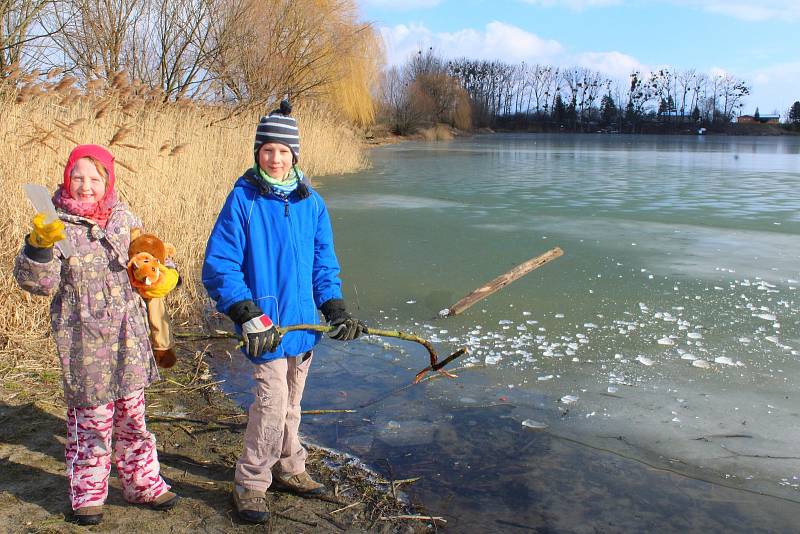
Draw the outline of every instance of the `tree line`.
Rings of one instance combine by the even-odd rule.
[[[615,81],[600,72],[584,67],[556,67],[547,65],[471,59],[465,58],[446,60],[438,56],[433,49],[417,52],[404,65],[386,70],[379,100],[381,117],[398,133],[407,133],[426,123],[441,122],[460,128],[465,126],[515,129],[533,131],[564,130],[581,132],[602,130],[636,133],[644,131],[677,131],[702,125],[711,128],[722,128],[737,116],[750,89],[744,81],[730,74],[707,75],[692,69],[677,71],[664,68],[650,73],[632,72],[626,85]]]
[[[738,115],[750,88],[744,81],[730,74],[709,75],[692,69],[677,71],[662,69],[651,73],[632,72],[627,82],[618,82],[593,69],[460,58],[446,61],[431,48],[413,55],[404,65],[384,69],[380,36],[370,24],[359,21],[355,0],[1,0],[0,5],[0,92],[22,91],[23,96],[36,93],[35,83],[73,84],[87,92],[118,86],[122,74],[132,82],[131,91],[162,102],[185,100],[229,104],[237,108],[268,108],[286,95],[297,102],[309,100],[326,104],[354,125],[369,126],[376,118],[401,135],[438,122],[464,129],[488,127],[538,131],[688,131],[700,126],[721,130]]]
[[[314,100],[328,102],[356,124],[369,124],[374,118],[372,83],[381,67],[382,56],[377,33],[371,25],[359,21],[355,0],[134,0],[0,0],[0,80],[13,87],[56,75],[70,78],[84,90],[110,84],[123,71],[137,89],[165,102],[184,99],[267,107],[287,95],[294,100]]]

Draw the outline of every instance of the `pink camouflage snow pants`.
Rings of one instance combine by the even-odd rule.
[[[104,405],[92,407],[72,407],[68,409],[68,427],[65,453],[70,495],[73,511],[83,507],[103,505],[108,493],[108,479],[111,468],[112,429],[115,438],[114,453],[117,470],[125,500],[135,503],[150,503],[170,488],[160,475],[160,468],[157,456],[155,438],[146,428],[144,419],[145,411],[144,391],[140,390],[129,396]]]

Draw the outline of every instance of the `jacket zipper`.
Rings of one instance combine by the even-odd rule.
[[[300,266],[299,261],[299,256],[294,230],[293,222],[290,217],[289,210],[289,201],[288,197],[284,199],[284,216],[289,219],[289,232],[296,268],[298,274],[297,283],[297,294],[301,295],[301,285],[299,275]]]

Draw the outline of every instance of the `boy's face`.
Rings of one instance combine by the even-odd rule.
[[[89,203],[95,202],[100,202],[104,197],[106,190],[106,185],[105,180],[92,161],[86,158],[81,158],[75,164],[71,172],[70,179],[70,195],[76,200]]]
[[[292,152],[287,146],[277,143],[266,143],[259,148],[258,157],[258,162],[260,167],[271,177],[275,179],[282,180],[286,179],[292,166],[293,158]]]

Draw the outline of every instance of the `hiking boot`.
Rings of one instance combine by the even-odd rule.
[[[303,496],[318,496],[327,493],[326,487],[322,484],[312,479],[306,470],[301,473],[290,476],[273,476],[273,484],[280,488],[297,494]]]
[[[248,489],[238,485],[235,485],[233,493],[233,499],[238,516],[244,521],[257,524],[265,523],[269,518],[269,513],[267,509],[266,498],[265,492],[261,492]]]
[[[180,498],[178,495],[170,491],[166,491],[149,504],[152,509],[159,511],[165,511],[170,510],[179,502]]]
[[[79,525],[86,526],[97,525],[101,523],[103,516],[103,506],[90,506],[79,508],[73,511],[73,518],[75,523]]]

